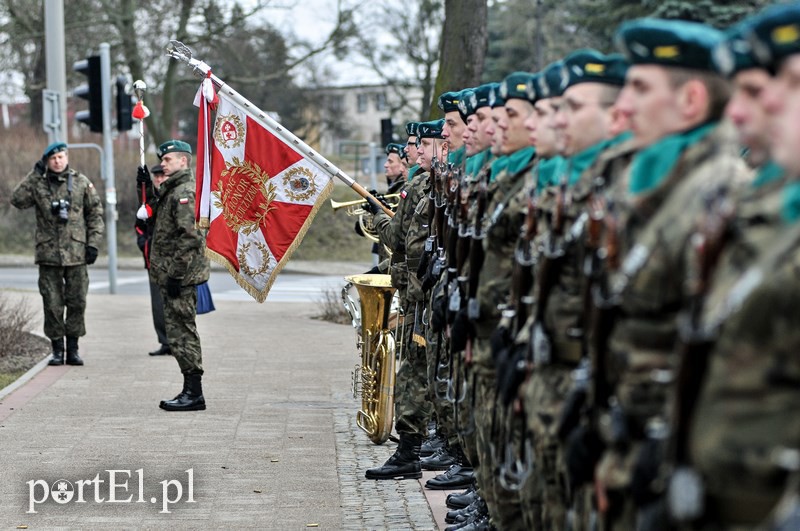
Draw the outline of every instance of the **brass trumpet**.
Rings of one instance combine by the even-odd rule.
[[[372,219],[368,212],[364,207],[367,201],[365,199],[361,199],[343,202],[338,202],[330,199],[331,206],[334,211],[345,208],[347,216],[358,216],[358,221],[362,231],[367,238],[375,242],[379,242],[379,238],[372,225]],[[400,198],[400,194],[395,193],[382,196],[381,197],[387,204],[391,210],[396,211]]]
[[[367,202],[364,198],[355,200],[343,202],[338,202],[331,199],[330,202],[333,210],[337,210],[342,208],[359,207],[363,210],[363,205]],[[392,210],[396,209],[401,194],[394,193],[396,194],[389,194],[380,196],[389,206]]]

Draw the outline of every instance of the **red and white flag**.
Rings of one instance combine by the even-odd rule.
[[[318,210],[333,189],[332,177],[317,165],[274,134],[251,114],[223,93],[211,95],[201,87],[198,96],[201,114],[198,136],[197,219],[199,227],[208,226],[206,255],[226,267],[238,284],[259,302],[264,301],[277,275],[300,243]],[[212,131],[209,109],[217,98],[218,104]]]

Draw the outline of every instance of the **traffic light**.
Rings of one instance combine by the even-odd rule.
[[[131,130],[133,122],[132,114],[133,106],[133,97],[126,92],[127,79],[123,76],[116,77],[117,130],[120,132]]]
[[[384,147],[388,144],[393,142],[393,126],[391,117],[386,119],[381,119],[381,139],[382,147]]]
[[[73,95],[87,100],[89,104],[88,110],[80,111],[75,114],[76,119],[80,122],[87,124],[92,132],[103,133],[101,67],[100,56],[91,56],[83,60],[75,62],[72,69],[88,77],[88,84],[80,86],[73,91]]]

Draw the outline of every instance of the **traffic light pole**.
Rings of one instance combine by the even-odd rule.
[[[102,132],[103,138],[103,154],[102,161],[105,179],[105,214],[108,254],[109,292],[114,295],[117,291],[117,235],[116,230],[117,208],[117,197],[115,185],[114,163],[111,124],[111,83],[110,60],[110,45],[106,43],[100,43],[100,60],[103,128]]]
[[[44,0],[44,21],[47,86],[44,105],[50,112],[44,115],[44,124],[48,137],[48,143],[60,141],[67,142],[66,70],[65,59],[64,16],[63,0]]]

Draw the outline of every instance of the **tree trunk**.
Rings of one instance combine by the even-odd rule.
[[[445,20],[441,42],[439,70],[435,86],[434,98],[429,117],[433,119],[440,115],[440,111],[436,105],[436,98],[443,93],[476,86],[480,83],[488,41],[487,20],[487,0],[445,0]]]

